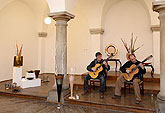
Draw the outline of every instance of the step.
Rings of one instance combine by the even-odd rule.
[[[134,94],[129,94],[124,97],[123,95],[120,100],[116,100],[112,99],[112,97],[114,93],[114,89],[109,89],[107,93],[106,91],[103,99],[100,99],[99,95],[99,91],[97,90],[93,90],[87,95],[81,95],[83,92],[83,90],[78,90],[77,93],[79,96],[79,100],[72,100],[67,97],[65,99],[65,103],[68,104],[76,104],[76,105],[92,107],[105,109],[109,109],[118,111],[127,112],[145,113],[156,113],[155,103],[156,99],[156,95],[153,96],[153,99],[151,99],[150,95],[146,94],[143,96],[142,97],[142,101],[139,105],[135,104],[134,98]]]

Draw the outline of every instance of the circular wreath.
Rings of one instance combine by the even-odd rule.
[[[105,53],[109,56],[112,54],[113,54],[114,57],[116,55],[118,51],[117,47],[113,44],[108,44],[110,45],[107,45],[105,49]],[[110,51],[107,50],[111,47],[114,49],[114,52],[112,53]]]

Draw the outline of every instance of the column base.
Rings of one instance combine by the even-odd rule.
[[[58,103],[58,99],[57,90],[55,89],[53,89],[49,91],[48,94],[47,101]],[[64,98],[69,95],[70,95],[70,90],[68,89],[64,90],[64,88],[61,93],[61,103],[64,103]]]
[[[162,96],[159,91],[159,94],[157,96],[157,113],[164,113],[165,109],[165,96]]]
[[[161,101],[165,101],[165,96],[162,96],[160,93],[160,91],[157,96],[157,100],[158,99]]]

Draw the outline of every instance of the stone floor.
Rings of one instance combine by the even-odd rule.
[[[89,107],[74,105],[63,105],[62,104],[61,109],[57,109],[57,104],[53,103],[50,103],[43,101],[28,99],[19,98],[6,96],[0,96],[0,113],[123,113],[125,112],[121,112],[114,110],[106,109],[102,109]]]

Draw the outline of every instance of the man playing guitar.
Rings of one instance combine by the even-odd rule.
[[[103,70],[100,72],[99,73],[96,79],[100,79],[100,89],[101,95],[100,93],[100,98],[103,98],[104,96],[104,92],[105,78],[107,71],[110,70],[110,67],[107,63],[107,62],[102,59],[102,54],[99,52],[98,52],[94,55],[96,56],[96,60],[95,58],[87,67],[87,70],[91,72],[95,72],[98,71],[94,68],[92,67],[95,67],[96,64],[104,64],[102,66]],[[85,76],[84,79],[84,93],[82,95],[88,94],[88,80],[90,80],[92,78],[89,74]]]
[[[130,54],[129,57],[129,61],[126,62],[120,69],[121,72],[124,73],[128,74],[131,73],[131,70],[127,69],[132,66],[130,65],[134,65],[138,66],[136,65],[140,66],[136,69],[138,69],[138,73],[134,74],[134,75],[131,81],[133,81],[134,92],[135,94],[136,104],[139,104],[140,100],[141,102],[140,87],[139,89],[140,76],[141,74],[145,74],[146,73],[146,69],[145,69],[143,64],[139,61],[137,60],[135,55],[134,54]],[[120,99],[121,97],[121,89],[123,83],[125,83],[123,82],[127,80],[125,78],[122,74],[122,76],[118,77],[116,82],[115,91],[115,95],[111,98],[114,99]]]

